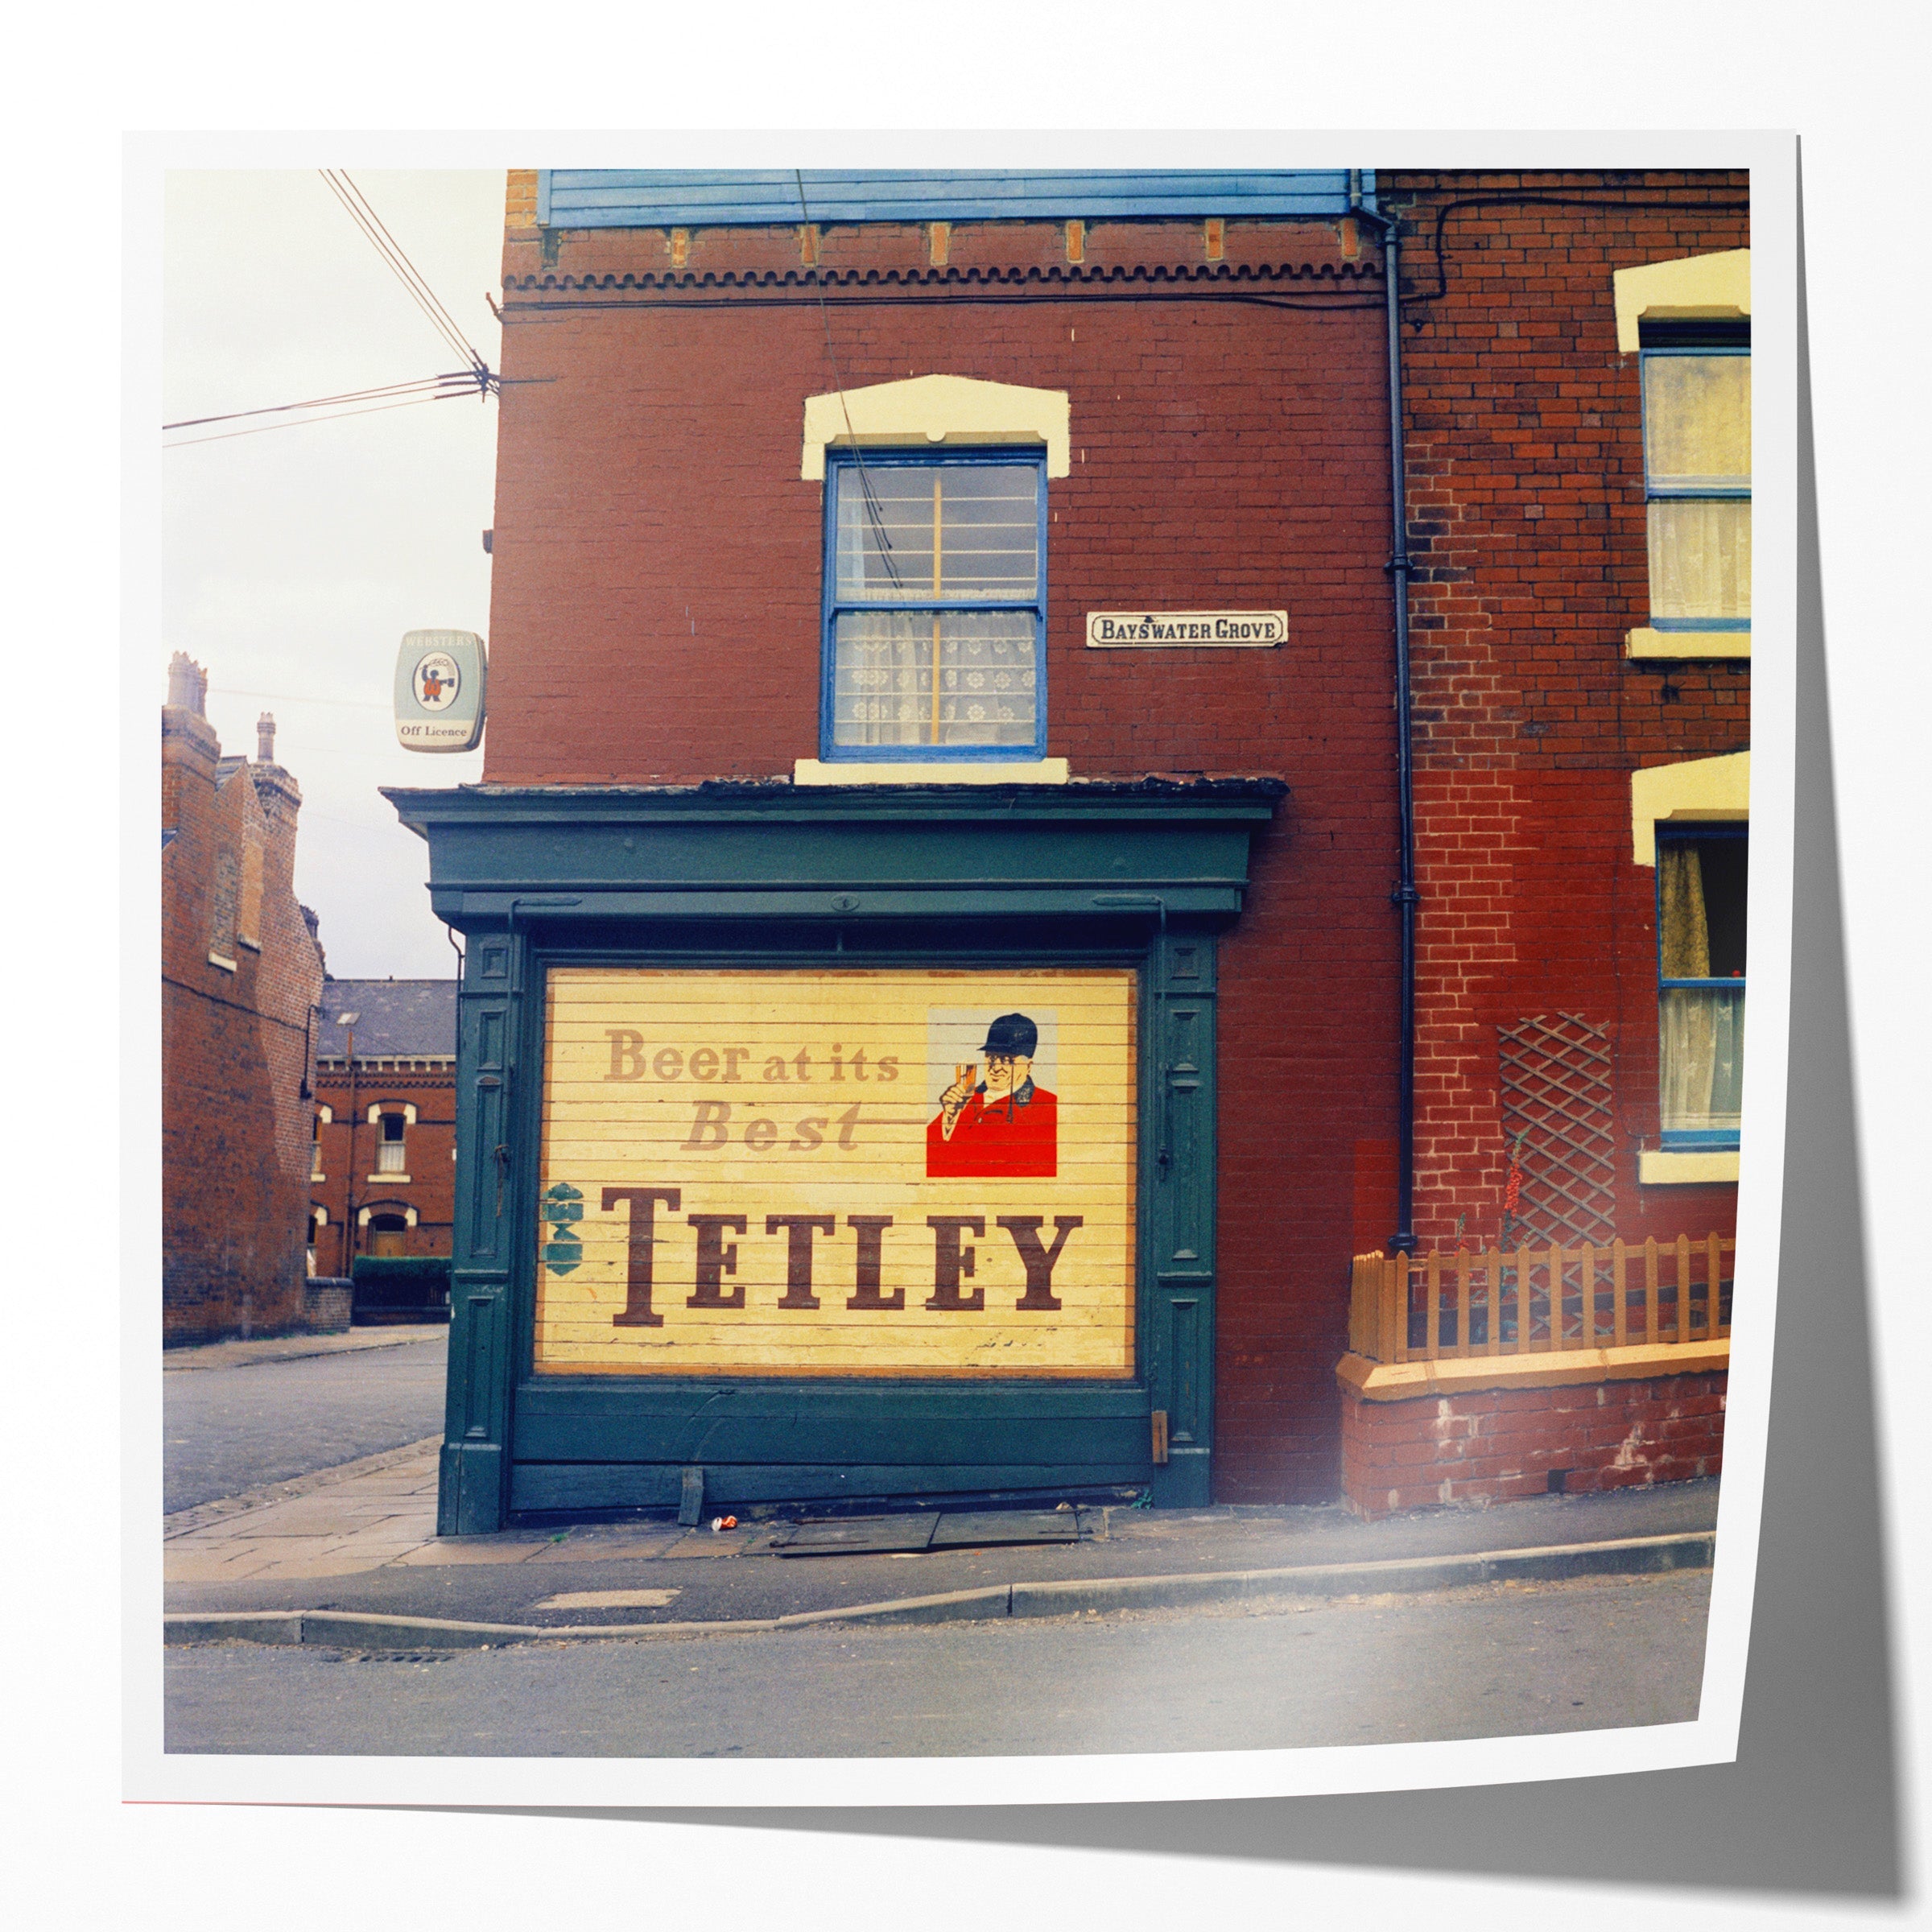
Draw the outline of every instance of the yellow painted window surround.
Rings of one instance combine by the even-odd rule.
[[[1650,868],[1656,864],[1656,824],[1659,820],[1725,823],[1748,822],[1750,753],[1747,752],[1648,768],[1631,774],[1633,863]]]
[[[937,373],[812,396],[805,401],[800,474],[803,481],[826,481],[828,447],[890,449],[1042,448],[1047,478],[1066,477],[1071,470],[1070,401],[1067,394]],[[795,767],[795,782],[803,784],[873,782],[1066,782],[1066,761],[1026,758],[1022,751],[1013,763],[925,758],[903,765],[869,758],[823,763],[818,759],[799,759]],[[894,644],[906,623],[888,614],[872,620],[893,634],[880,648]],[[964,630],[997,621],[981,616],[956,621]],[[992,649],[980,639],[972,648]]]
[[[1748,617],[1750,568],[1748,477],[1749,357],[1697,355],[1694,351],[1646,357],[1641,372],[1645,394],[1652,611],[1680,621],[1707,611],[1734,621],[1702,630],[1693,621],[1641,625],[1627,634],[1626,653],[1633,659],[1748,658],[1751,633],[1734,622]],[[1620,353],[1635,355],[1644,349],[1644,324],[1747,322],[1751,313],[1749,250],[1740,249],[1649,264],[1615,272],[1613,287]]]
[[[828,444],[866,446],[1045,444],[1049,478],[1070,474],[1070,403],[1067,394],[939,374],[811,396],[806,399],[800,477],[806,481],[824,480]]]
[[[1657,824],[1737,824],[1748,822],[1750,753],[1742,753],[1649,768],[1631,774],[1633,862],[1646,868],[1657,865]],[[1736,1184],[1739,1173],[1739,1154],[1736,1148],[1644,1149],[1639,1157],[1639,1180],[1644,1186]]]
[[[1639,1180],[1644,1186],[1736,1184],[1740,1178],[1740,1153],[1736,1150],[1669,1150],[1645,1149],[1639,1156]]]

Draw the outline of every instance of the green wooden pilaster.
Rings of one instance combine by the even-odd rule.
[[[519,1198],[525,1163],[518,1158],[517,1049],[527,967],[527,941],[507,931],[473,933],[465,960],[459,1007],[456,1143],[458,1154],[452,1282],[452,1310],[444,1440],[439,1476],[438,1534],[477,1534],[501,1529],[508,1515],[516,1228],[528,1224]]]
[[[1153,1148],[1149,1163],[1146,1372],[1151,1408],[1167,1416],[1168,1460],[1154,1469],[1153,1501],[1160,1506],[1203,1506],[1210,1501],[1214,1344],[1215,1127],[1215,945],[1211,935],[1162,932],[1150,951],[1149,1018],[1153,1034],[1147,1058],[1149,1117],[1142,1130]]]

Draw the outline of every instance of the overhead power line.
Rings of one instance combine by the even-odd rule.
[[[487,364],[403,251],[352,179],[343,170],[318,170],[332,192],[444,340],[474,369],[488,374]]]
[[[484,399],[501,393],[501,380],[460,328],[350,177],[342,171],[319,170],[327,185],[450,349],[466,361],[464,369],[291,403],[227,412],[163,423],[163,433],[267,415],[285,419],[208,436],[177,438],[170,448],[222,440],[472,394]]]
[[[338,410],[294,418],[283,421],[258,424],[252,427],[217,432],[210,436],[179,438],[164,446],[164,449],[173,449],[215,440],[229,440],[311,423],[406,407],[441,399],[464,392],[450,391],[408,397],[402,399],[357,408]]]
[[[229,412],[163,423],[164,432],[265,415],[336,409],[403,397],[427,400],[476,393],[478,386],[473,371],[466,370],[381,386],[297,402]]]

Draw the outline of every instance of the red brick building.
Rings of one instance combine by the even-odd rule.
[[[446,1256],[451,1252],[455,1144],[456,982],[452,980],[345,980],[330,977],[323,983],[314,1090],[314,1135],[310,1178],[311,1248],[316,1274],[349,1278],[357,1256]]]
[[[1679,502],[1736,503],[1736,481],[1645,472],[1638,330],[1715,321],[1733,353],[1741,314],[1706,292],[1620,298],[1617,272],[1743,246],[1743,187],[1725,177],[1396,178],[1335,171],[1235,176],[512,175],[505,252],[505,340],[485,783],[394,795],[431,844],[433,903],[466,936],[452,1377],[444,1528],[484,1528],[515,1509],[663,1501],[694,1467],[717,1496],[1026,1492],[1130,1482],[1168,1501],[1321,1500],[1337,1493],[1344,1435],[1388,1437],[1413,1418],[1372,1375],[1335,1386],[1352,1337],[1351,1255],[1496,1234],[1515,1151],[1517,1234],[1728,1232],[1723,1148],[1661,1146],[1655,827],[1687,811],[1730,821],[1746,711],[1735,611],[1707,633],[1659,613],[1647,576],[1684,553]],[[653,974],[678,975],[663,1026],[745,997],[705,973],[764,972],[776,1012],[807,968],[840,1000],[906,960],[940,979],[1009,973],[1125,970],[1135,984],[1126,1352],[999,1384],[940,1349],[931,1373],[811,1370],[811,1253],[753,1229],[662,1232],[743,1096],[698,1099],[687,1137],[631,1172],[675,1081],[735,1079],[742,1048],[654,1045]],[[737,1356],[712,1327],[682,1379],[656,1346],[666,1307],[755,1308],[774,1264],[788,1315]],[[1582,1103],[1609,1172],[1576,1179],[1546,1100],[1552,1055],[1608,1067]],[[1403,242],[1399,356],[1406,457],[1393,441],[1387,237]],[[906,1195],[937,1241],[930,1311],[965,1309],[947,1232]],[[1419,1496],[1359,1468],[1347,1488],[1364,1509]],[[1431,1491],[1465,1501],[1530,1480],[1515,1467]],[[855,1311],[886,1307],[861,1231]],[[1695,775],[1632,799],[1634,771],[1694,764]],[[692,1294],[652,1301],[652,1267],[696,1271]],[[1042,1244],[1018,1307],[1051,1306]],[[1734,506],[1702,539],[1735,562]],[[1414,910],[1414,980],[1406,990],[1402,902]],[[976,1348],[1032,1347],[988,1324]]]
[[[1749,731],[1748,186],[1744,175],[1382,175],[1378,186],[1405,232],[1403,386],[1409,490],[1418,921],[1414,1224],[1420,1248],[1480,1247],[1499,1238],[1516,1149],[1518,1208],[1507,1239],[1569,1245],[1731,1236],[1735,1226]],[[1721,1457],[1723,1374],[1646,1378],[1637,1360],[1627,1380],[1570,1379],[1485,1390],[1480,1371],[1438,1371],[1437,1399],[1352,1407],[1351,1500],[1372,1509],[1711,1474]],[[1699,873],[1711,960],[1660,996],[1660,857],[1671,876]],[[1662,1038],[1715,1030],[1717,1106],[1687,1104],[1691,1065],[1666,1067]],[[1671,440],[1734,436],[1741,407],[1742,460],[1678,481],[1666,468]],[[1720,531],[1670,524],[1714,514],[1730,519]],[[1608,1296],[1598,1307],[1600,1340],[1612,1342]]]
[[[256,760],[225,756],[205,715],[205,673],[177,653],[162,715],[163,1339],[169,1344],[293,1329],[304,1321],[304,1232],[311,1118],[308,1079],[324,968],[313,916],[295,902],[292,881],[300,791],[293,777],[273,761],[274,720],[262,719]]]

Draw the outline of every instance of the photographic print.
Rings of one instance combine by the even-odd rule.
[[[1179,1752],[1219,1792],[1393,1787],[1708,1761],[1732,1748],[1754,1553],[1776,1264],[1789,920],[1792,270],[1788,144],[1658,138],[1294,142],[1245,135],[1157,166],[1063,141],[792,161],[752,142],[738,166],[609,138],[580,167],[177,171],[167,179],[163,652],[138,667],[163,704],[163,1743],[136,1779],[147,1794],[221,1795],[237,1757],[291,1794],[402,1794],[427,1760],[440,1785],[583,1802],[751,1798],[787,1789],[781,1760],[838,1760],[869,1801],[1060,1794],[1146,1796]],[[280,262],[336,262],[313,317],[278,298]]]

